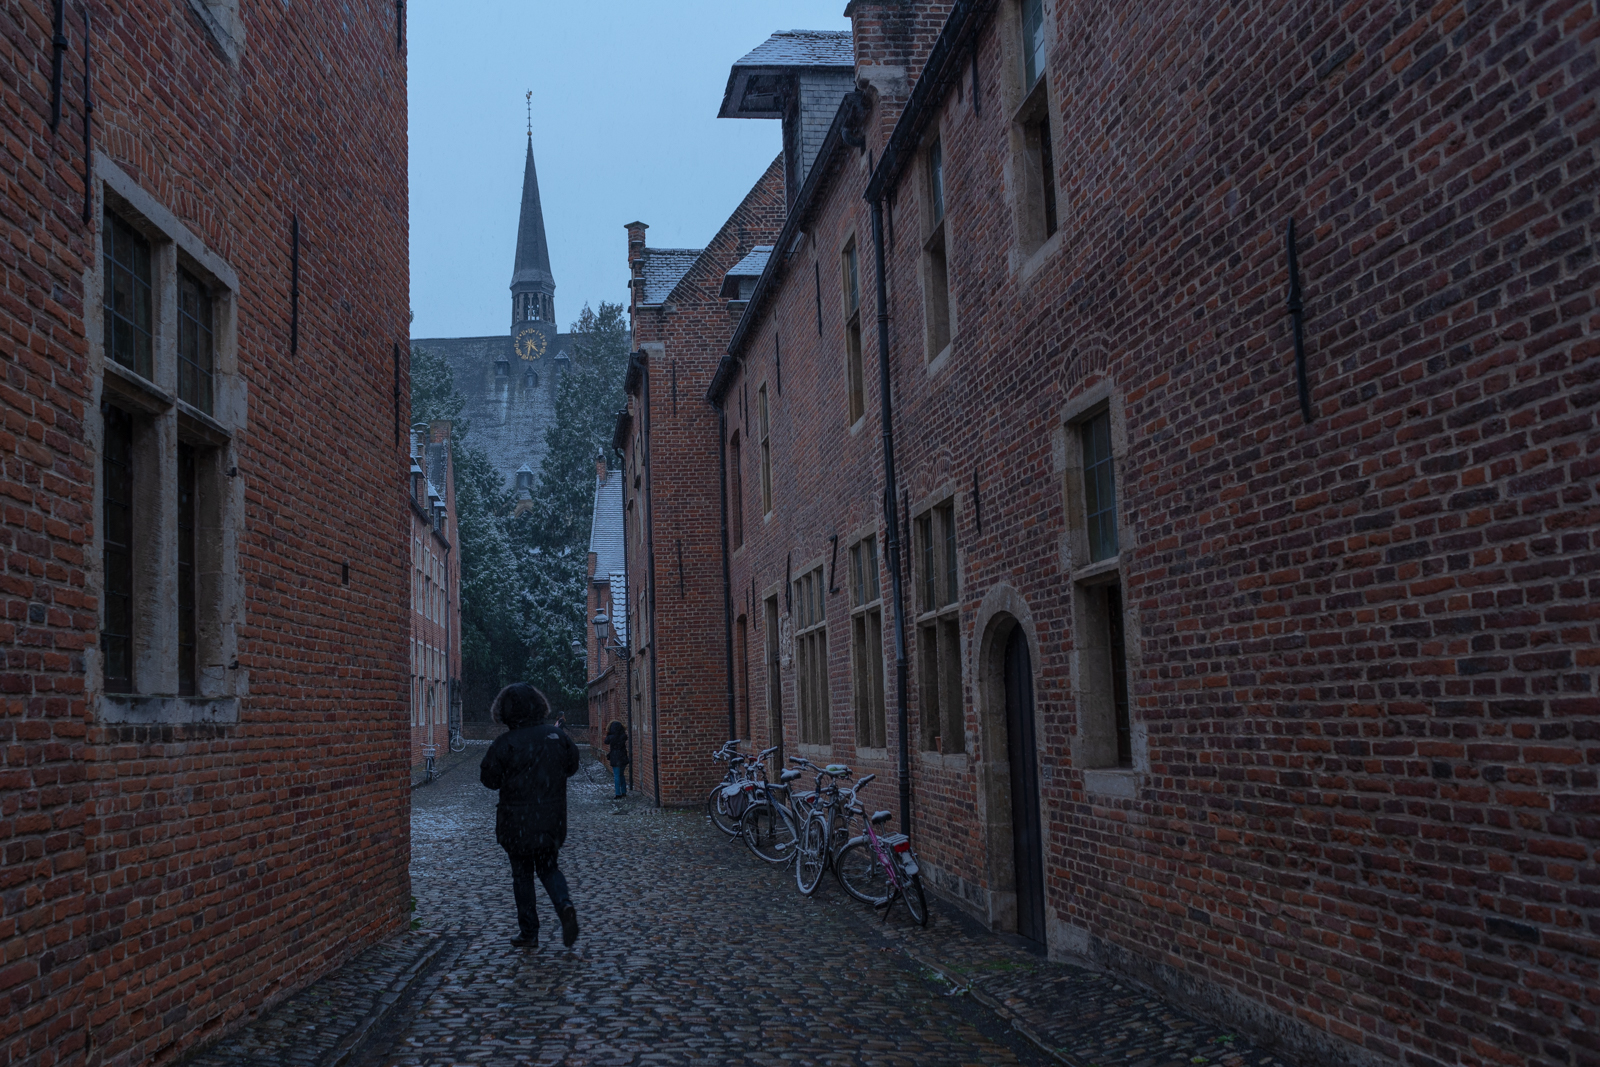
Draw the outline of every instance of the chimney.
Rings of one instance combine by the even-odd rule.
[[[877,109],[880,124],[886,124],[881,134],[886,138],[903,104],[909,97],[912,82],[920,73],[954,3],[948,0],[851,0],[844,13],[851,21],[858,87],[866,92]]]
[[[429,443],[444,443],[450,439],[453,427],[452,420],[441,419],[429,422]]]
[[[633,297],[631,303],[636,305],[642,295],[643,277],[643,262],[645,257],[647,224],[636,221],[626,224],[628,236],[628,260],[630,272],[630,287]]]
[[[597,452],[595,465],[598,480],[603,484],[606,480],[608,472],[604,450]]]

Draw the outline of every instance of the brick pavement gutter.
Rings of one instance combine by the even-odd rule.
[[[991,932],[954,906],[935,898],[928,929],[888,926],[884,931],[912,961],[941,977],[957,995],[966,995],[986,1007],[1047,1054],[1072,1067],[1194,1067],[1205,1063],[1223,1067],[1292,1067],[1289,1063],[1222,1028],[1195,1018],[1139,984],[1104,971],[1087,961],[1049,962],[1028,947]]]

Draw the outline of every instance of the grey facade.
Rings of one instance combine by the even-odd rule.
[[[556,393],[561,376],[570,366],[572,335],[558,332],[554,298],[555,284],[551,269],[537,178],[530,138],[526,159],[515,260],[511,282],[511,312],[509,329],[506,335],[459,338],[417,338],[412,345],[447,358],[465,403],[461,415],[469,424],[466,444],[483,448],[508,485],[516,485],[519,471],[523,472],[523,488],[530,488],[545,455],[545,431],[553,419]]]

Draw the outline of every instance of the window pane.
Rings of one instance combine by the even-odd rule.
[[[945,595],[941,605],[955,603],[957,599],[957,569],[956,536],[953,504],[938,509],[944,534],[944,575]]]
[[[1111,445],[1109,413],[1100,413],[1082,426],[1084,469],[1085,515],[1091,562],[1105,559],[1117,554],[1116,498]]]
[[[931,517],[924,517],[917,520],[917,528],[922,567],[922,610],[932,610],[936,605],[934,591],[935,577],[935,567]]]
[[[1023,45],[1024,61],[1024,90],[1031,89],[1044,68],[1043,0],[1022,0]]]
[[[941,733],[941,751],[945,753],[963,752],[965,739],[964,702],[961,679],[958,624],[954,618],[942,618],[939,623],[939,646]]]
[[[115,215],[107,213],[103,230],[105,270],[104,291],[104,344],[107,357],[147,378],[152,377],[152,335],[151,254],[149,241]]]
[[[945,203],[943,181],[942,154],[942,143],[936,140],[929,149],[929,170],[933,220],[936,222],[945,216]]]
[[[886,747],[886,715],[884,681],[884,662],[881,611],[871,611],[865,616],[867,624],[866,644],[868,669],[870,676],[870,700],[869,707],[872,724],[872,747]]]
[[[109,692],[131,692],[133,688],[132,660],[133,580],[132,504],[133,498],[133,434],[131,417],[120,409],[111,406],[105,413],[102,482],[104,601],[104,622],[101,638],[105,690]]]
[[[1120,585],[1114,584],[1106,588],[1107,637],[1111,663],[1114,717],[1117,745],[1118,764],[1125,767],[1132,765],[1130,709],[1127,682],[1125,637],[1123,623],[1123,608]]]
[[[186,271],[180,269],[178,279],[179,313],[178,320],[179,362],[179,397],[208,414],[213,413],[214,350],[213,301],[203,283]]]
[[[924,749],[933,750],[939,748],[941,723],[939,695],[939,679],[936,626],[919,627],[919,682],[920,714]]]
[[[194,695],[197,691],[197,515],[198,467],[194,447],[180,444],[178,450],[178,603],[179,695]]]

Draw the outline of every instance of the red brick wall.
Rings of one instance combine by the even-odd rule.
[[[7,188],[0,354],[6,365],[0,534],[7,562],[0,742],[0,1063],[132,1064],[169,1061],[405,924],[408,846],[405,699],[407,562],[401,443],[393,439],[391,344],[404,340],[408,309],[405,61],[396,49],[392,5],[358,13],[242,4],[246,43],[237,65],[225,61],[186,4],[94,6],[94,145],[238,272],[238,366],[248,388],[247,424],[236,447],[246,500],[238,548],[244,599],[237,665],[249,682],[235,726],[103,726],[86,696],[85,653],[98,641],[98,555],[92,521],[98,458],[87,445],[94,387],[86,373],[89,331],[100,330],[99,307],[84,307],[98,221],[83,223],[83,34],[79,7],[69,5],[64,122],[49,130],[50,4],[0,2],[0,108],[7,117],[0,167]],[[298,356],[289,357],[290,216],[298,211],[302,229]]]
[[[698,804],[718,776],[709,754],[728,739],[727,684],[716,410],[705,402],[706,389],[738,317],[719,294],[725,273],[756,245],[771,244],[781,226],[784,197],[781,157],[768,168],[660,309],[633,307],[633,345],[648,352],[652,470],[650,474],[656,563],[654,614],[647,613],[632,643],[656,641],[655,736],[643,728],[634,737],[636,786],[656,795],[658,774],[654,761],[659,757],[659,800],[666,805]],[[631,443],[624,460],[628,547],[631,599],[635,589],[649,597],[648,552],[643,519],[647,502],[640,454]],[[652,723],[647,649],[641,726]],[[634,442],[643,430],[642,390],[632,399]]]
[[[1009,123],[1018,101],[1009,7],[980,36],[977,107],[969,61],[942,120],[956,334],[948,363],[923,362],[918,170],[901,182],[890,211],[890,339],[900,483],[912,504],[953,494],[958,524],[968,754],[912,756],[917,843],[939,889],[1001,925],[1010,846],[993,832],[994,698],[979,684],[987,622],[1001,602],[1020,617],[1034,655],[1051,949],[1084,951],[1319,1062],[1559,1064],[1594,1059],[1597,912],[1594,549],[1594,262],[1596,13],[1593,5],[1550,3],[1371,7],[1183,5],[1162,17],[1107,4],[1051,6],[1050,86],[1062,234],[1030,261],[1017,246]],[[771,307],[752,333],[725,408],[742,431],[759,383],[771,382],[777,508],[761,522],[756,450],[744,450],[747,547],[732,557],[736,595],[781,590],[786,564],[826,560],[829,536],[882,524],[874,286],[863,158],[848,150]],[[1082,741],[1062,419],[1079,398],[1104,387],[1123,415],[1127,445],[1118,467],[1133,716],[1141,754],[1126,797],[1097,785],[1072,753]],[[862,247],[866,424],[853,434],[846,424],[837,254],[852,229]],[[880,804],[892,806],[894,768],[854,752],[844,597],[829,600],[833,756],[879,774]],[[1285,296],[1284,223],[1298,221],[1314,422],[1299,414]],[[869,148],[878,159],[896,114],[868,117]],[[823,332],[816,333],[813,259],[823,275]],[[750,682],[759,722],[765,670],[754,654]],[[794,731],[793,670],[784,671],[785,714]],[[783,393],[777,396],[773,335],[781,338]],[[915,737],[919,699],[913,652],[910,706]]]

